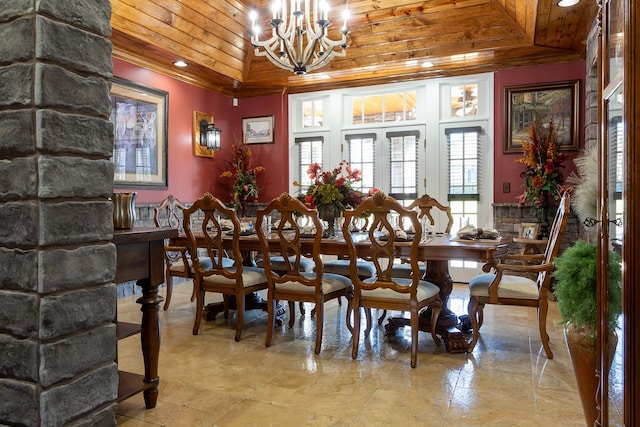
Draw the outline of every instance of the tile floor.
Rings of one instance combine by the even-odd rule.
[[[160,390],[157,408],[145,411],[141,393],[119,404],[117,422],[124,426],[354,426],[581,426],[585,424],[573,372],[563,338],[556,304],[551,302],[548,325],[554,359],[548,361],[540,345],[535,310],[527,308],[486,306],[481,338],[472,354],[448,354],[443,346],[437,348],[429,334],[420,332],[418,362],[416,369],[410,367],[410,332],[401,328],[394,337],[386,337],[382,326],[373,330],[368,338],[361,339],[358,360],[351,359],[351,336],[345,325],[346,304],[339,306],[335,300],[326,305],[324,342],[321,355],[314,355],[315,318],[298,316],[293,328],[277,327],[271,348],[264,347],[266,312],[249,311],[241,342],[234,342],[234,321],[225,321],[220,314],[214,322],[203,322],[198,336],[191,335],[195,304],[190,302],[191,282],[176,285],[169,311],[160,311],[162,338],[159,366]],[[119,342],[119,365],[121,369],[143,373],[139,338],[131,337]],[[118,299],[119,320],[139,321],[140,312],[134,296]],[[458,314],[466,313],[467,285],[455,285],[449,307]]]

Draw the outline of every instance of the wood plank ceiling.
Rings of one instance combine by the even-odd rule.
[[[335,59],[322,69],[300,76],[276,67],[265,58],[255,56],[247,32],[250,9],[256,9],[260,15],[262,28],[268,28],[267,20],[271,16],[268,0],[112,0],[112,28],[113,56],[195,85],[238,98],[278,93],[296,93],[484,72],[527,65],[582,60],[585,56],[585,41],[597,10],[595,0],[582,0],[578,5],[568,8],[559,7],[556,0],[329,0],[332,8],[328,18],[335,23],[329,30],[329,37],[336,40],[343,9],[348,8],[351,14],[348,26],[351,31],[346,57]],[[172,64],[179,59],[186,61],[189,67],[179,69]],[[421,65],[427,60],[434,65],[428,69]]]

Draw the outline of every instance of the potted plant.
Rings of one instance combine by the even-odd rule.
[[[579,239],[569,248],[556,258],[554,275],[556,282],[554,289],[565,330],[565,336],[576,378],[587,425],[594,425],[597,415],[595,398],[598,381],[595,374],[597,368],[598,354],[596,350],[597,311],[597,266],[599,261],[597,255],[597,246]],[[619,254],[609,251],[608,278],[608,329],[611,333],[608,339],[610,362],[606,369],[610,369],[617,342],[616,328],[618,318],[622,310],[622,287],[621,258]]]

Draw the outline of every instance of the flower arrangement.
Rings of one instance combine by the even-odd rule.
[[[232,206],[239,211],[240,216],[245,216],[246,204],[249,199],[257,199],[259,192],[259,188],[257,184],[257,176],[266,169],[262,166],[251,167],[251,150],[246,144],[237,142],[232,145],[233,155],[233,160],[230,164],[230,169],[223,172],[219,177],[228,179],[230,184],[231,190]]]
[[[564,167],[565,155],[559,151],[559,145],[557,139],[557,133],[552,119],[546,127],[536,120],[528,129],[528,140],[522,140],[524,156],[516,161],[525,165],[525,170],[520,174],[524,181],[523,185],[524,191],[518,198],[518,207],[533,206],[542,229],[549,226],[548,211],[552,200],[554,204],[561,199],[563,193],[566,189],[563,184],[564,176],[560,169]]]
[[[347,161],[342,160],[336,168],[331,171],[323,171],[321,166],[317,163],[310,164],[307,172],[313,183],[308,188],[303,200],[306,206],[317,209],[320,217],[327,220],[336,217],[348,207],[354,207],[361,203],[364,197],[363,193],[353,188],[353,183],[361,180],[361,171],[357,169],[352,169]],[[296,181],[293,186],[302,186]]]

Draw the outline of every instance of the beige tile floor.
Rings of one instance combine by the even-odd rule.
[[[314,355],[315,318],[298,316],[293,328],[277,327],[271,348],[264,346],[266,313],[259,311],[248,312],[241,342],[234,342],[234,320],[224,320],[220,314],[214,322],[203,322],[198,336],[191,335],[195,304],[190,302],[191,282],[176,285],[170,310],[160,312],[162,338],[159,364],[160,392],[156,409],[145,410],[141,394],[119,404],[117,422],[124,426],[389,426],[580,426],[585,424],[573,372],[563,338],[556,304],[551,302],[548,325],[554,359],[547,360],[540,344],[535,311],[531,308],[486,306],[481,338],[472,354],[449,354],[443,347],[436,347],[429,334],[420,332],[418,362],[416,369],[410,367],[410,332],[402,328],[393,337],[385,337],[383,326],[373,330],[369,337],[361,339],[358,360],[351,359],[351,336],[345,325],[346,304],[327,303],[323,347],[320,355]],[[139,338],[131,337],[119,342],[119,365],[121,369],[143,373]],[[133,296],[118,300],[119,319],[129,321],[140,320],[139,306]],[[467,285],[455,285],[449,307],[458,314],[466,313]]]

